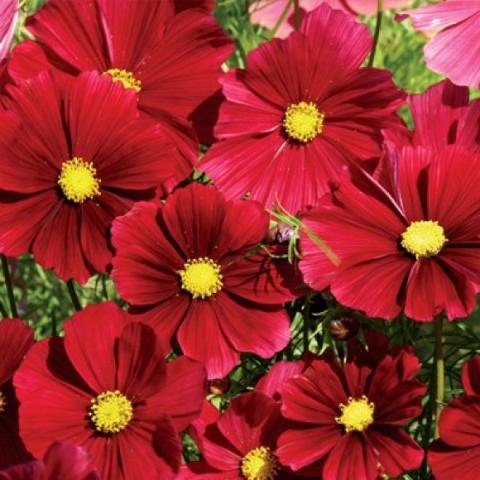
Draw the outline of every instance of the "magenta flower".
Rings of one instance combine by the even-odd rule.
[[[480,44],[478,40],[480,33],[480,3],[476,0],[447,0],[440,3],[426,6],[404,12],[398,18],[402,20],[410,16],[415,29],[421,32],[437,32],[427,44],[424,49],[426,63],[431,70],[447,76],[455,84],[467,86],[480,86],[480,64],[477,60],[480,56]]]
[[[2,0],[0,3],[0,61],[4,59],[7,56],[14,33],[18,15],[18,0]]]

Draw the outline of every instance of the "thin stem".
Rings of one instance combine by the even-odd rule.
[[[310,340],[311,318],[310,313],[313,294],[312,292],[305,297],[303,312],[303,352],[306,353],[309,351]]]
[[[76,311],[78,311],[82,310],[82,306],[79,299],[74,286],[73,279],[72,281],[71,279],[67,281],[67,286],[69,294],[71,298],[72,303]]]
[[[382,23],[383,13],[383,0],[377,0],[377,16],[375,30],[374,35],[374,39],[373,48],[368,62],[368,66],[371,67],[373,66],[377,48],[379,42]]]
[[[1,257],[3,273],[6,286],[10,309],[11,315],[13,317],[18,317],[18,314],[15,301],[13,285],[10,273],[7,257],[2,254]]]
[[[272,30],[270,35],[270,39],[271,38],[275,37],[278,31],[284,22],[292,5],[294,1],[295,0],[289,0],[286,6],[282,12],[276,24]]]
[[[445,368],[443,346],[443,324],[444,322],[443,315],[439,315],[435,320],[434,329],[435,327],[435,355],[434,359],[435,363],[435,417],[436,421],[435,426],[435,438],[439,438],[439,418],[443,406],[445,394]]]
[[[294,0],[294,26],[295,30],[299,31],[301,24],[301,17],[300,0]]]

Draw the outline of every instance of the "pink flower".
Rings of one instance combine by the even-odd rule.
[[[306,12],[312,11],[322,3],[326,3],[334,9],[337,9],[354,15],[358,14],[371,15],[376,14],[377,10],[377,0],[300,0],[301,14],[302,20]],[[259,24],[272,31],[275,28],[288,4],[289,0],[257,0],[250,5],[251,22],[255,24]],[[294,10],[293,3],[284,21],[276,33],[276,37],[285,38],[294,30]],[[412,3],[412,0],[383,0],[384,9],[405,7]]]
[[[0,61],[4,59],[8,52],[14,33],[18,15],[18,0],[3,0],[0,4]]]
[[[415,29],[421,32],[437,32],[424,48],[425,59],[429,68],[437,73],[444,74],[456,84],[467,86],[480,86],[480,64],[477,60],[480,56],[480,44],[478,40],[480,33],[480,2],[476,0],[447,0],[442,3],[430,5],[404,12],[398,18],[402,20],[410,16]]]

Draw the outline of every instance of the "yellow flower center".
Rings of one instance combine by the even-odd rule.
[[[2,413],[6,411],[7,403],[5,395],[0,391],[0,413]]]
[[[58,180],[58,184],[61,188],[64,195],[67,199],[76,203],[82,203],[88,199],[92,199],[97,195],[101,194],[99,187],[101,180],[96,177],[96,170],[91,162],[85,162],[82,158],[74,157],[73,159],[63,162]]]
[[[418,259],[433,256],[439,254],[445,244],[448,240],[445,235],[443,227],[436,221],[426,220],[411,222],[407,229],[401,234],[401,246],[409,253],[413,255]]]
[[[108,434],[118,433],[126,428],[130,422],[133,416],[133,409],[132,404],[128,398],[118,391],[108,391],[101,394],[91,401],[92,404],[89,413],[90,418],[96,430],[103,433]]]
[[[347,405],[342,404],[338,405],[341,412],[341,416],[335,418],[336,422],[344,426],[347,433],[353,431],[361,432],[368,428],[369,425],[373,423],[374,419],[374,409],[375,407],[373,403],[369,402],[368,398],[364,395],[359,399],[354,399],[349,396]]]
[[[181,278],[181,284],[182,288],[190,293],[194,299],[199,298],[204,299],[213,295],[220,291],[223,286],[222,277],[220,267],[212,260],[208,258],[199,258],[197,259],[189,260],[184,265],[184,269],[178,272]]]
[[[283,121],[284,128],[288,136],[293,139],[303,143],[307,143],[311,141],[321,133],[323,129],[324,113],[320,112],[317,107],[313,102],[305,102],[303,101],[296,104],[291,104],[287,109]]]
[[[114,81],[122,83],[123,87],[126,89],[134,89],[137,93],[141,91],[141,81],[135,78],[135,77],[132,73],[124,69],[112,68],[103,73],[110,75]]]
[[[241,466],[241,472],[244,478],[248,480],[273,480],[278,476],[279,468],[278,460],[268,447],[261,446],[252,450],[242,459]]]

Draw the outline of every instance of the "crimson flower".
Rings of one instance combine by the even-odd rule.
[[[479,126],[480,116],[480,100],[469,101],[469,91],[467,87],[456,86],[448,80],[444,80],[427,89],[424,93],[410,95],[407,100],[415,127],[413,131],[408,130],[406,126],[384,130],[385,139],[400,147],[405,145],[424,146],[441,149],[447,145],[454,144],[462,146],[477,153],[480,149],[480,130]],[[434,121],[435,128],[431,128]]]
[[[196,479],[215,480],[291,480],[295,478],[302,480],[300,476],[295,476],[290,469],[281,465],[276,455],[276,441],[286,424],[281,416],[279,404],[264,394],[256,392],[240,394],[232,399],[226,411],[222,414],[208,403],[204,407],[202,417],[194,422],[190,432],[198,445],[204,461],[188,463],[179,474],[179,480],[192,480]]]
[[[186,355],[200,361],[206,366],[209,378],[222,378],[238,363],[240,352],[252,352],[268,359],[286,346],[290,338],[289,318],[282,304],[294,298],[298,280],[286,261],[275,261],[266,250],[253,251],[268,233],[269,217],[258,203],[246,201],[228,201],[212,187],[193,184],[172,194],[163,207],[148,203],[139,203],[127,214],[113,222],[112,241],[116,250],[112,275],[121,296],[143,313],[142,320],[153,326],[167,343],[175,336]]]
[[[0,115],[2,134],[0,141],[0,251],[10,256],[33,253],[37,262],[46,268],[53,268],[61,279],[74,279],[84,283],[93,272],[104,272],[111,259],[111,253],[108,241],[108,230],[114,217],[124,214],[135,201],[152,198],[156,187],[177,182],[187,176],[190,169],[183,164],[183,158],[164,134],[162,127],[145,118],[139,118],[134,95],[109,78],[93,72],[86,73],[66,84],[45,72],[32,81],[10,89],[10,111]]]
[[[480,68],[477,60],[480,55],[480,46],[476,40],[480,34],[480,4],[475,0],[447,0],[443,2],[423,6],[409,11],[402,12],[398,19],[411,18],[415,29],[421,32],[434,32],[433,37],[424,48],[425,60],[431,70],[446,76],[457,85],[480,87]]]
[[[0,480],[57,480],[61,479],[76,480],[100,480],[100,478],[92,466],[91,456],[82,448],[70,443],[54,443],[48,449],[43,459],[20,464],[0,472]]]
[[[467,316],[476,306],[476,295],[480,281],[480,194],[476,185],[480,179],[480,157],[459,147],[448,146],[441,150],[418,147],[405,147],[399,152],[392,149],[378,181],[357,169],[352,181],[346,180],[330,195],[326,196],[319,205],[304,216],[306,231],[302,232],[301,245],[303,258],[299,265],[306,283],[319,291],[329,285],[334,296],[343,305],[364,311],[369,316],[392,319],[403,310],[408,317],[421,321],[430,321],[444,310],[450,320]],[[318,247],[314,237],[322,238],[339,258],[340,266],[336,268]]]
[[[46,68],[53,68],[71,75],[93,70],[107,74],[126,88],[138,94],[138,105],[141,111],[175,127],[194,122],[205,137],[205,124],[215,123],[211,113],[201,106],[219,90],[218,77],[221,65],[232,52],[232,42],[223,32],[212,15],[198,9],[189,8],[175,15],[175,0],[151,0],[147,1],[129,0],[94,0],[75,2],[68,0],[50,0],[35,14],[27,20],[27,27],[40,43],[25,42],[16,49],[9,70],[15,81],[30,78]]]
[[[26,451],[18,431],[18,401],[11,380],[16,370],[33,343],[33,330],[25,326],[23,322],[17,319],[11,319],[5,318],[0,323],[0,350],[1,354],[0,367],[0,469],[29,459],[30,457]]]
[[[440,439],[434,442],[429,449],[428,459],[436,480],[447,480],[460,478],[464,480],[476,480],[478,476],[480,445],[480,357],[475,357],[463,365],[462,379],[465,395],[457,398],[448,404],[441,412],[439,422]]]
[[[337,178],[345,165],[352,159],[366,160],[380,155],[382,139],[381,129],[400,122],[394,113],[403,101],[403,93],[393,85],[390,73],[384,70],[360,67],[372,47],[372,40],[367,27],[348,15],[324,4],[306,15],[301,31],[293,34],[285,40],[275,39],[262,45],[249,55],[246,70],[232,70],[220,79],[226,101],[222,104],[215,132],[221,141],[209,150],[200,166],[228,198],[250,197],[269,207],[282,206],[293,214],[308,205],[314,205],[328,189],[329,181]]]
[[[330,356],[311,359],[307,368],[300,374],[286,381],[282,389],[282,413],[284,417],[296,423],[279,436],[277,454],[280,462],[291,467],[294,471],[316,463],[322,467],[322,480],[348,480],[355,479],[376,480],[382,475],[397,477],[406,471],[416,469],[421,465],[424,452],[401,427],[422,412],[421,400],[427,389],[414,378],[420,369],[420,364],[414,353],[408,348],[400,348],[384,352],[382,356],[372,348],[372,354],[366,354],[357,348],[344,364],[340,365]],[[373,335],[373,342],[378,343]]]
[[[166,364],[159,340],[151,328],[139,322],[132,322],[128,314],[111,302],[90,306],[74,315],[65,325],[65,337],[41,341],[32,348],[14,377],[14,382],[20,402],[20,433],[29,451],[38,458],[42,457],[54,441],[75,443],[92,455],[94,464],[102,479],[139,480],[147,478],[173,479],[180,466],[182,446],[178,433],[186,429],[199,414],[206,391],[204,370],[198,363],[183,356]]]

